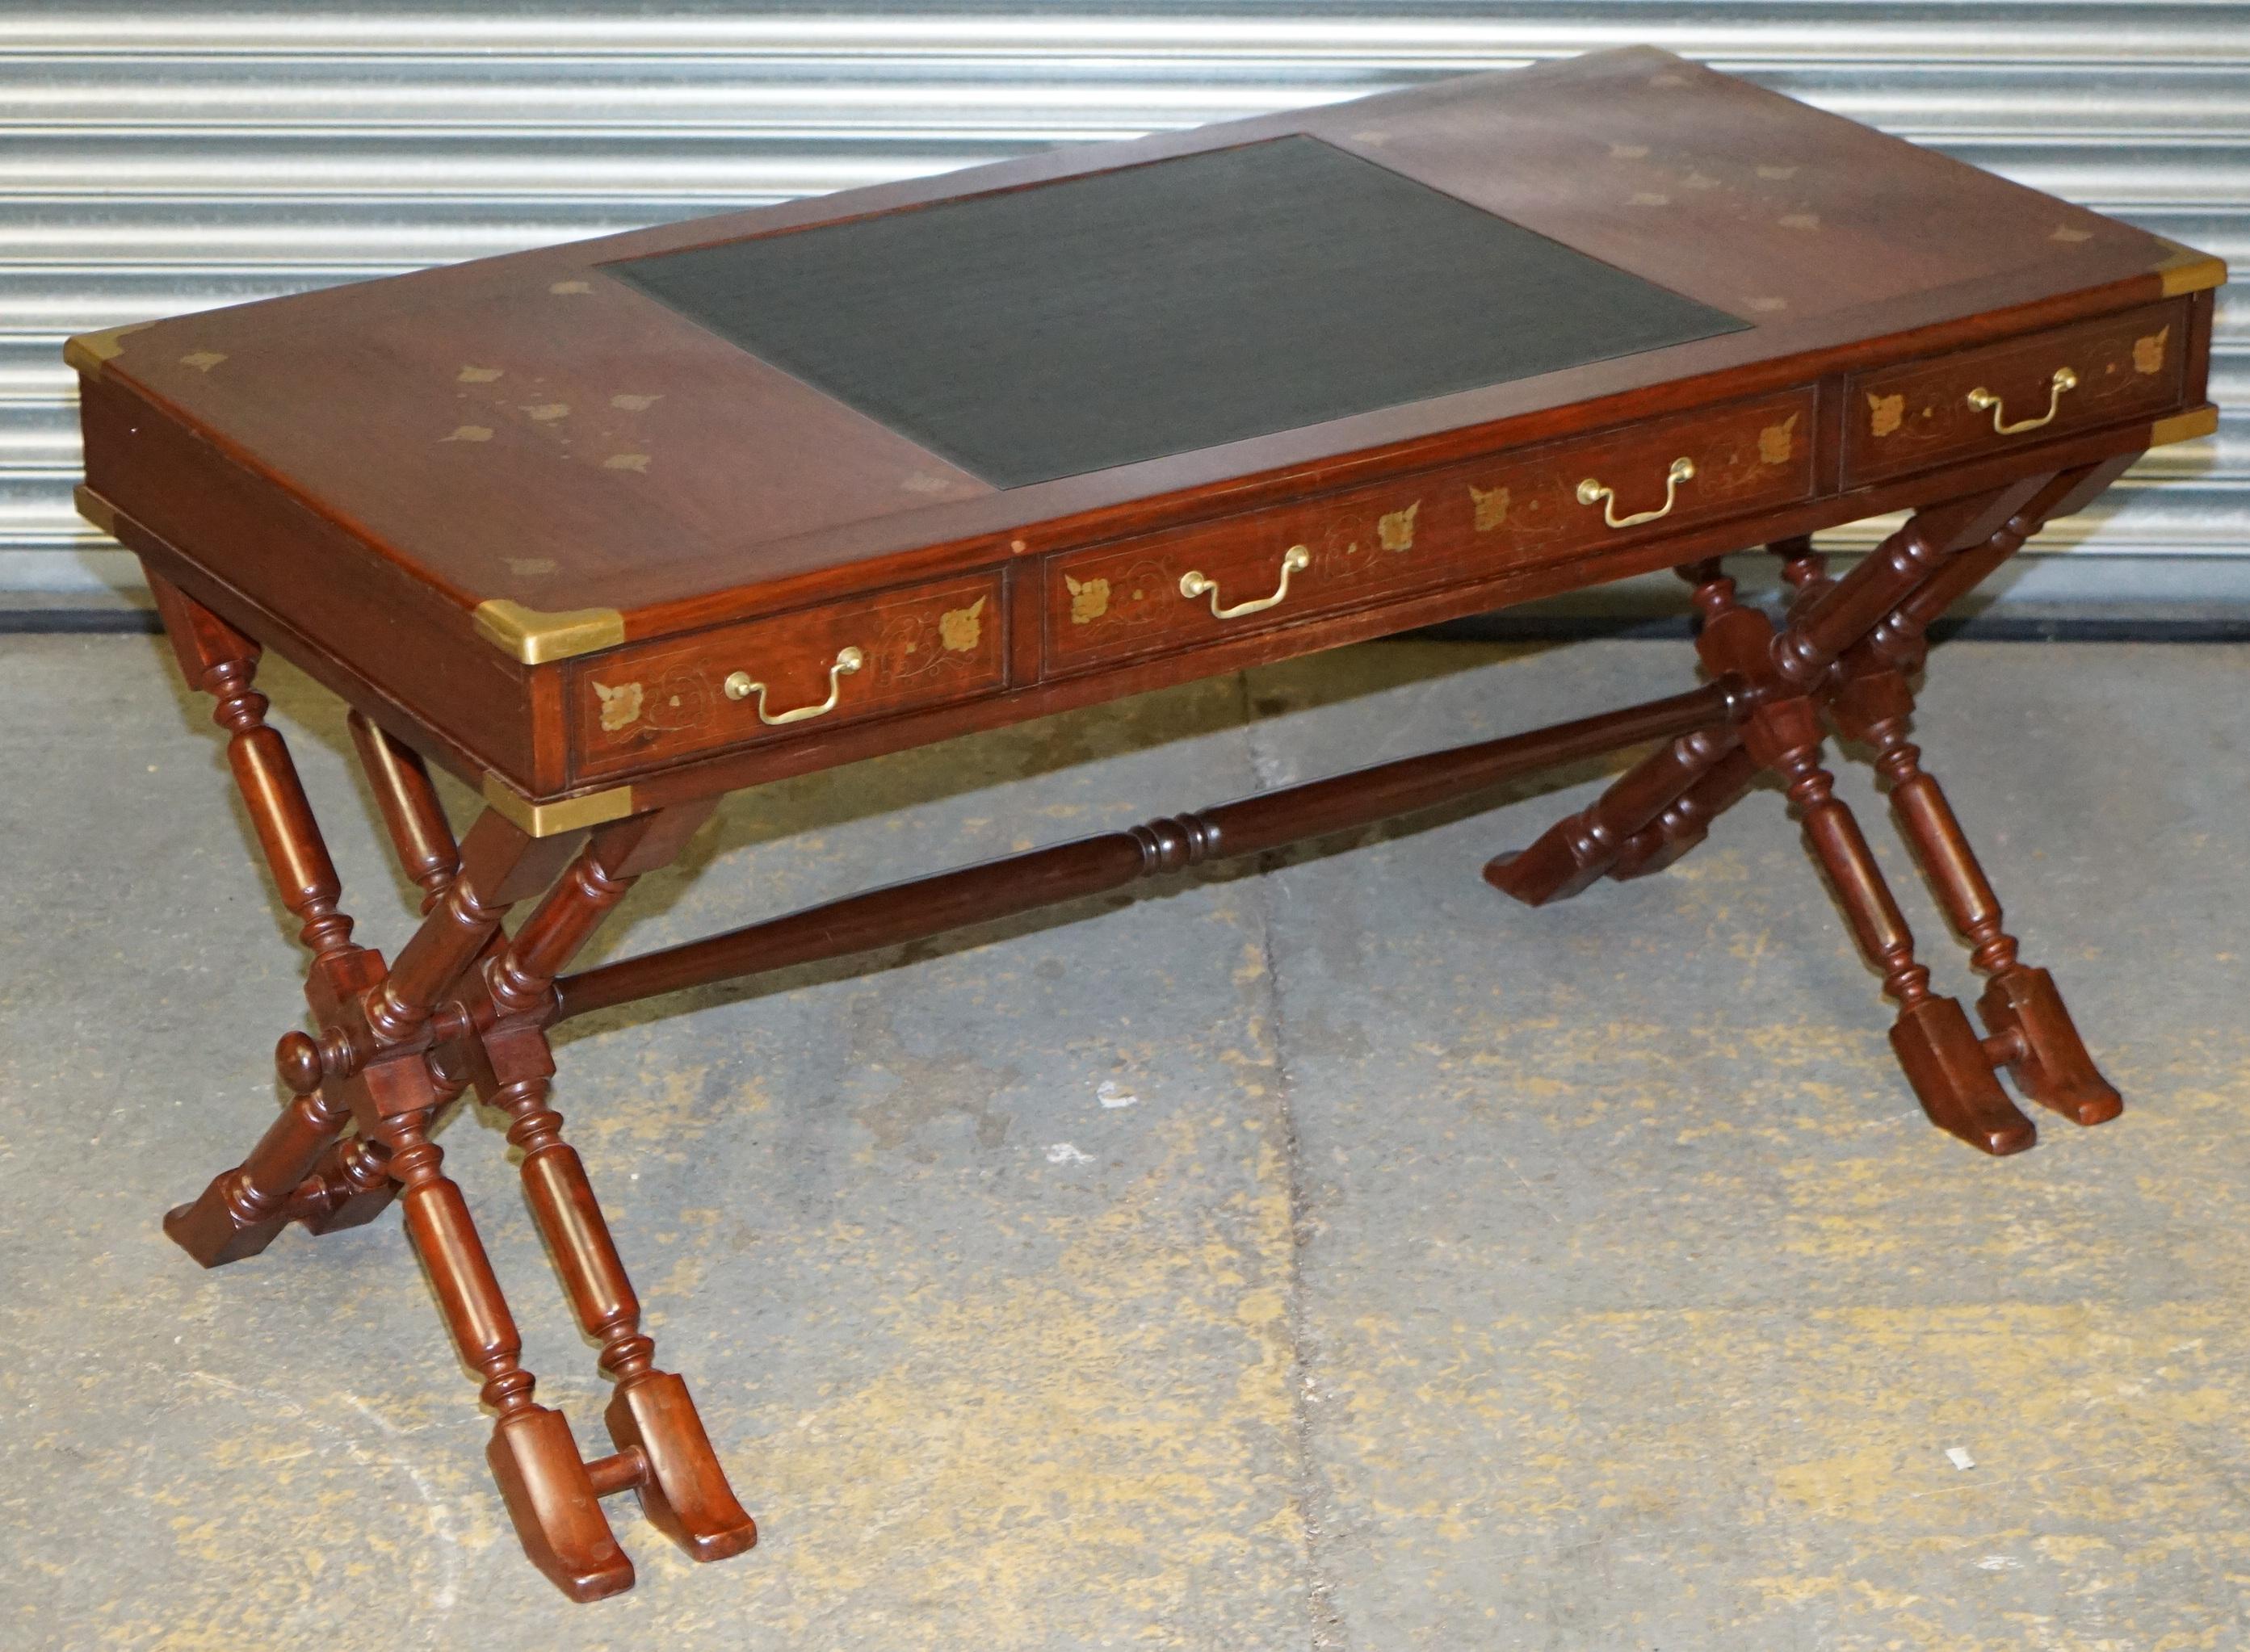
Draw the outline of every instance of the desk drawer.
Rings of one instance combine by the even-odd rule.
[[[1050,557],[1042,573],[1046,660],[1057,675],[1370,606],[1395,596],[1632,543],[1692,525],[1805,499],[1812,494],[1815,391],[1808,388],[1601,434],[1574,437],[1232,518]]]
[[[2176,300],[2011,341],[1853,375],[1848,383],[1844,470],[1847,486],[1865,484],[2175,408],[2182,399],[2188,333],[2186,304]]]
[[[999,691],[1006,680],[1003,575],[995,570],[895,593],[760,619],[676,640],[623,648],[578,662],[569,689],[576,774],[581,779],[621,773],[694,753],[783,739],[887,713],[932,706]]]

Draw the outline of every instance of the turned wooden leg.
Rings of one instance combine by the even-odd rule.
[[[1558,823],[1524,850],[1495,857],[1483,870],[1486,882],[1533,907],[1581,893],[1611,871],[1638,835],[1679,806],[1682,800],[1739,741],[1737,732],[1727,728],[1698,731],[1669,742],[1633,765],[1585,809]]]
[[[283,737],[264,720],[269,702],[252,686],[259,646],[157,575],[149,580],[168,635],[187,679],[215,699],[214,720],[228,733],[228,761],[280,897],[300,924],[300,940],[314,955],[307,994],[318,1004],[363,988],[380,977],[380,958],[351,944],[352,919],[339,910],[341,885]],[[204,1267],[213,1267],[259,1254],[305,1207],[296,1196],[349,1117],[344,1105],[319,1094],[317,1074],[311,1084],[292,1086],[297,1092],[240,1165],[216,1177],[195,1201],[175,1208],[164,1217],[165,1232]]]
[[[1907,740],[1914,701],[1907,677],[1927,656],[1927,628],[1972,587],[2002,564],[2047,522],[2082,509],[2129,467],[2136,455],[2126,454],[2054,476],[1983,542],[1957,555],[1843,656],[1827,703],[1839,730],[1876,747],[1878,769],[1890,783],[1894,817],[1957,932],[1970,944],[1972,964],[1991,977],[1978,1007],[1990,1035],[1984,1042],[1989,1061],[2008,1068],[2025,1095],[2081,1124],[2102,1123],[2122,1112],[2122,1098],[2092,1062],[2049,974],[2018,961],[2015,940],[2002,929],[2000,905],[1937,781],[1921,768],[1918,750]]]
[[[641,873],[672,858],[710,810],[704,805],[644,816],[597,830],[583,853],[485,973],[493,1022],[483,1036],[488,1099],[511,1118],[508,1141],[522,1152],[521,1171],[527,1196],[582,1327],[602,1346],[598,1363],[618,1383],[604,1416],[618,1453],[590,1468],[603,1492],[634,1488],[651,1522],[698,1561],[728,1558],[754,1545],[757,1528],[734,1495],[682,1379],[655,1367],[653,1341],[641,1331],[638,1302],[576,1151],[562,1137],[562,1117],[548,1104],[554,1064],[542,1024],[553,1002],[553,981]]]
[[[1901,673],[1885,671],[1857,678],[1838,697],[1834,711],[1839,727],[1876,748],[1875,768],[1888,784],[1895,822],[1922,868],[1956,933],[1971,947],[1970,964],[1989,979],[1978,1007],[1991,1036],[1984,1042],[1990,1061],[2007,1066],[2023,1094],[2081,1125],[2101,1124],[2122,1112],[2122,1098],[2095,1066],[2048,972],[2019,961],[2017,940],[2004,929],[2001,905],[1938,781],[1921,767],[1919,748],[1908,739],[1912,705],[1910,689]]]
[[[753,1546],[757,1529],[732,1491],[683,1379],[654,1366],[654,1341],[640,1330],[641,1307],[576,1151],[562,1137],[562,1117],[548,1104],[550,1063],[542,1034],[528,1029],[518,1049],[495,1053],[499,1070],[513,1074],[490,1098],[512,1119],[507,1139],[522,1152],[521,1172],[526,1194],[581,1326],[602,1346],[597,1363],[617,1383],[604,1415],[618,1458],[590,1465],[602,1492],[634,1488],[648,1519],[695,1560],[716,1561]]]
[[[1767,703],[1751,719],[1745,740],[1756,759],[1781,776],[1807,843],[1826,874],[1863,956],[1881,974],[1884,992],[1900,1008],[1890,1035],[1892,1046],[1927,1113],[1940,1127],[1988,1153],[2003,1155],[2032,1146],[2037,1138],[2033,1125],[1999,1089],[1989,1059],[1958,1001],[1930,994],[1928,970],[1915,958],[1912,935],[1850,809],[1832,795],[1833,777],[1819,765],[1819,718],[1811,699],[1798,698]]]
[[[1737,744],[1726,751],[1696,781],[1647,825],[1629,838],[1609,869],[1608,877],[1619,881],[1655,873],[1668,868],[1704,840],[1715,821],[1749,793],[1761,771],[1758,763]],[[1800,612],[1831,587],[1825,560],[1806,534],[1772,542],[1766,549],[1781,559],[1781,574],[1792,593],[1791,611]],[[1692,583],[1701,583],[1700,568],[1694,565],[1674,570]]]
[[[1714,822],[1750,792],[1761,771],[1758,763],[1737,743],[1650,823],[1629,837],[1607,871],[1609,878],[1620,881],[1663,871],[1705,840]]]
[[[421,757],[353,710],[347,722],[400,865],[422,891],[421,912],[425,918],[444,897],[459,870],[459,850]],[[318,1160],[293,1201],[306,1211],[300,1219],[310,1232],[320,1234],[368,1223],[389,1206],[397,1188],[387,1165],[387,1150],[369,1137],[355,1134],[335,1140]]]
[[[1739,746],[1739,732],[1727,725],[1682,735],[1640,760],[1586,809],[1557,823],[1524,850],[1500,855],[1486,864],[1482,876],[1495,887],[1533,907],[1577,894],[1623,864],[1634,871],[1656,870],[1649,862],[1668,848],[1674,860],[1694,840],[1674,842],[1668,831],[1686,840],[1700,811],[1705,827],[1717,796],[1704,783]],[[1715,558],[1674,570],[1694,588],[1694,599],[1705,626],[1739,610],[1734,583]]]
[[[405,1228],[424,1267],[460,1357],[483,1379],[480,1397],[499,1414],[487,1456],[522,1545],[535,1565],[570,1598],[584,1602],[630,1588],[635,1574],[601,1511],[598,1491],[562,1413],[533,1402],[535,1379],[520,1363],[521,1339],[460,1190],[440,1169],[443,1151],[426,1138],[427,1112],[386,1118],[376,1128],[398,1182]]]

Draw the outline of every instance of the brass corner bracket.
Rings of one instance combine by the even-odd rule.
[[[622,615],[613,609],[595,608],[555,612],[535,609],[509,599],[491,599],[479,603],[473,614],[476,632],[524,664],[539,664],[614,647],[625,641]]]
[[[2224,285],[2228,278],[2228,268],[2223,260],[2214,256],[2197,251],[2160,237],[2159,240],[2172,250],[2171,255],[2157,270],[2161,283],[2161,296],[2170,297],[2215,288]]]
[[[154,323],[142,322],[72,336],[66,341],[62,353],[65,363],[84,375],[97,376],[107,363],[122,353],[121,339]]]
[[[2154,447],[2213,435],[2219,427],[2219,416],[2216,405],[2205,406],[2158,420],[2150,426],[2149,445]]]
[[[488,772],[483,777],[480,790],[487,803],[530,836],[549,837],[624,818],[635,812],[630,785],[570,796],[550,802],[534,802],[512,788],[498,775]]]

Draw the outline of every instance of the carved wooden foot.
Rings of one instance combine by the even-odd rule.
[[[487,1447],[487,1458],[522,1548],[534,1565],[571,1600],[583,1603],[631,1589],[636,1577],[632,1564],[617,1542],[600,1503],[602,1492],[580,1453],[565,1416],[551,1408],[531,1404],[500,1418]]]
[[[163,1218],[164,1231],[204,1268],[212,1268],[260,1254],[288,1222],[300,1217],[294,1195],[348,1118],[346,1111],[315,1095],[296,1097],[267,1130],[242,1165],[215,1178],[195,1201],[172,1208]]]
[[[634,1483],[647,1518],[694,1559],[709,1562],[741,1553],[756,1544],[756,1526],[733,1494],[683,1380],[676,1374],[653,1370],[620,1382],[605,1412],[605,1424],[621,1455],[641,1459],[646,1470]]]
[[[2035,1146],[2037,1128],[2005,1095],[1995,1077],[1991,1060],[1957,998],[1928,996],[1902,1008],[1889,1034],[1892,1048],[1927,1115],[1941,1128],[1988,1153],[2001,1157]]]
[[[2095,1066],[2047,970],[2019,966],[1991,980],[1979,1001],[1979,1012],[1991,1033],[1986,1047],[2006,1067],[2024,1095],[2084,1126],[2116,1118],[2123,1110],[2122,1098]]]

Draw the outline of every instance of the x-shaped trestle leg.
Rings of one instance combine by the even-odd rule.
[[[1707,670],[1747,680],[1759,702],[1745,722],[1695,731],[1647,755],[1584,809],[1558,823],[1522,854],[1498,857],[1485,871],[1494,885],[1534,906],[1583,891],[1603,876],[1628,877],[1659,870],[1690,850],[1764,770],[1779,775],[1860,949],[1899,1008],[1890,1041],[1926,1112],[1942,1127],[1991,1153],[2009,1153],[2033,1145],[2035,1127],[1997,1085],[1993,1070],[2005,1065],[2026,1096],[2084,1125],[2115,1117],[2122,1103],[2090,1060],[2049,974],[2020,962],[1995,896],[1940,788],[1906,736],[1914,701],[1908,676],[1925,657],[1927,626],[2049,520],[2082,508],[2132,461],[2129,456],[1925,509],[1841,581],[1830,581],[1805,540],[1781,547],[1796,598],[1782,629],[1741,602],[1716,561],[1684,567],[1701,619],[1696,649]],[[1819,761],[1823,717],[1840,733],[1874,747],[1896,823],[1988,984],[1979,1005],[1989,1035],[1979,1039],[1957,1001],[1933,995],[1909,931],[1852,814]]]
[[[673,858],[712,805],[675,807],[558,837],[533,838],[488,810],[458,847],[418,757],[355,714],[352,732],[403,866],[424,891],[424,922],[387,970],[379,953],[353,944],[336,875],[281,736],[263,720],[266,702],[252,686],[259,646],[176,588],[151,575],[164,623],[190,682],[215,695],[234,774],[282,898],[314,956],[306,989],[321,1035],[286,1034],[275,1055],[293,1098],[244,1161],[166,1217],[166,1231],[207,1267],[257,1255],[292,1220],[319,1232],[369,1220],[396,1194],[453,1339],[498,1418],[487,1456],[527,1553],[567,1594],[586,1600],[630,1587],[634,1573],[599,1507],[601,1497],[634,1488],[652,1521],[698,1560],[720,1559],[752,1545],[756,1528],[734,1497],[682,1380],[653,1366],[654,1343],[639,1331],[639,1306],[579,1160],[545,1098],[554,1067],[543,1028],[554,1013],[553,980],[639,875]],[[460,1187],[442,1172],[443,1152],[429,1137],[438,1117],[469,1084],[511,1116],[527,1196],[583,1329],[604,1345],[599,1363],[618,1382],[605,1416],[616,1451],[588,1463],[561,1413],[536,1404],[515,1326]],[[511,941],[500,928],[510,906],[553,885]]]

